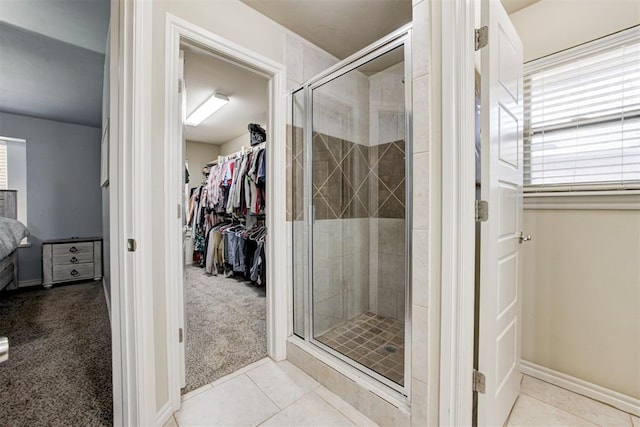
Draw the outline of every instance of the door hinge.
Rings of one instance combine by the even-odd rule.
[[[475,203],[475,221],[478,222],[484,222],[488,220],[489,210],[488,202],[483,200],[476,200]]]
[[[477,51],[487,46],[488,42],[488,29],[487,25],[482,27],[478,29],[475,29],[475,51]]]
[[[133,252],[136,251],[137,244],[136,243],[135,239],[127,239],[127,249],[129,252]]]
[[[485,393],[485,383],[486,379],[485,375],[481,372],[475,369],[473,371],[473,390],[471,391],[477,392],[483,394]]]
[[[181,218],[181,213],[182,209],[181,208],[181,204],[177,204],[177,218]]]
[[[182,93],[183,87],[183,83],[182,79],[179,79],[178,82],[178,92],[181,93]]]
[[[179,328],[179,343],[182,343],[183,341],[183,328]]]

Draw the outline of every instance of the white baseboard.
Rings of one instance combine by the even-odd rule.
[[[171,403],[172,402],[168,401],[157,411],[156,418],[156,426],[161,427],[165,425],[172,415],[173,413]]]
[[[606,388],[536,364],[521,359],[520,364],[522,373],[550,383],[565,389],[593,399],[612,406],[623,411],[630,413],[636,416],[640,416],[640,400]]]
[[[107,289],[107,286],[105,281],[103,277],[102,282],[107,308],[110,321],[110,323],[112,319],[111,316],[111,308],[110,293]]]
[[[31,280],[27,280],[19,281],[18,284],[18,288],[28,287],[33,286],[38,286],[42,284],[42,280],[40,279],[33,279]]]

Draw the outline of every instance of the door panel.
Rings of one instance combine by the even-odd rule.
[[[520,261],[518,234],[521,227],[522,209],[522,122],[523,118],[522,101],[522,45],[507,15],[498,0],[482,1],[482,25],[489,27],[489,45],[482,49],[482,91],[481,95],[482,149],[482,199],[489,203],[489,219],[481,225],[481,253],[479,339],[479,370],[486,375],[485,393],[478,396],[478,425],[503,425],[519,393],[521,375],[518,368],[520,356]]]

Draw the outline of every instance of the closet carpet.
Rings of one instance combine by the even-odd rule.
[[[0,336],[9,336],[10,344],[9,359],[0,365],[0,426],[112,426],[112,401],[111,342],[110,325],[102,282],[93,282],[55,286],[49,290],[41,288],[0,293]]]
[[[243,367],[267,356],[266,335],[266,295],[264,287],[258,287],[248,282],[232,278],[206,275],[204,269],[187,265],[185,281],[186,301],[186,384],[183,394],[210,383]]]

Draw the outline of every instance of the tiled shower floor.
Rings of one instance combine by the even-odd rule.
[[[404,385],[404,325],[401,321],[367,312],[317,337],[317,340],[352,359],[399,384]]]

